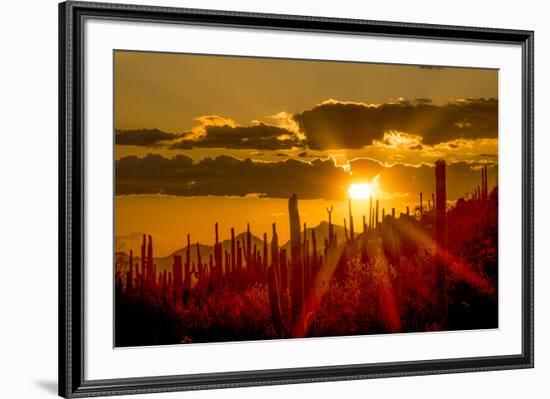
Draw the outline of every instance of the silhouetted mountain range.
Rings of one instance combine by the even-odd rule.
[[[328,236],[328,222],[324,221],[314,228],[308,227],[306,231],[307,240],[311,240],[312,230],[315,230],[318,252],[322,252],[324,247],[324,241]],[[184,263],[187,245],[164,257],[154,257],[154,262],[157,266],[157,272],[165,270],[172,271],[173,255],[182,255]],[[214,253],[214,245],[199,244],[201,257],[202,262],[208,264],[210,255]],[[251,246],[253,251],[254,244],[261,254],[263,250],[263,239],[251,233]],[[334,234],[336,234],[339,242],[343,242],[345,234],[343,226],[333,224]],[[198,256],[197,255],[196,243],[192,242],[190,255],[191,261],[197,263]],[[221,241],[222,251],[231,252],[231,239]],[[246,241],[246,232],[242,232],[235,236],[235,240],[241,242],[241,248]],[[127,253],[119,252],[116,255],[119,260],[126,262],[128,257]],[[288,241],[279,248],[285,248],[290,256],[290,241]],[[357,234],[362,232],[362,227],[355,222],[355,230]],[[133,262],[141,265],[141,257],[135,256]],[[271,243],[271,230],[268,234],[268,242]]]

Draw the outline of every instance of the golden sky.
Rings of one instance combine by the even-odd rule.
[[[404,98],[411,101],[418,98],[430,99],[436,104],[444,104],[451,100],[467,98],[498,98],[497,72],[493,70],[458,68],[446,68],[438,69],[414,66],[259,58],[171,54],[167,53],[117,51],[115,57],[116,128],[121,129],[157,128],[161,130],[174,133],[187,131],[197,125],[195,118],[204,115],[218,114],[245,126],[255,120],[273,123],[271,116],[282,112],[297,113],[329,99],[373,103],[383,103],[393,99]]]
[[[325,201],[345,202],[351,184],[368,184],[370,192],[389,206],[403,208],[416,202],[420,190],[430,195],[433,190],[433,162],[441,157],[448,162],[448,197],[452,202],[479,185],[481,165],[489,164],[489,185],[495,185],[497,180],[498,130],[498,71],[485,69],[418,66],[160,53],[117,51],[115,55],[115,85],[116,231],[119,238],[154,230],[168,253],[178,245],[184,231],[191,230],[202,240],[210,236],[211,223],[235,224],[234,220],[215,211],[222,205],[204,198],[220,198],[231,214],[248,205],[262,231],[279,212],[275,208],[293,193],[307,201],[309,220],[323,219]],[[186,213],[205,214],[203,226],[171,226],[178,208],[184,223]],[[262,219],[261,209],[270,209]],[[268,205],[259,198],[275,201]],[[210,213],[203,208],[213,203]],[[135,214],[148,215],[136,220]]]

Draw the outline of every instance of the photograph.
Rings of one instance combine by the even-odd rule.
[[[114,155],[113,207],[114,345],[120,347],[313,338],[499,329],[499,192],[499,69],[203,54],[113,50]]]
[[[544,105],[550,77],[550,23],[544,2],[529,0],[510,6],[496,0],[451,4],[434,0],[378,2],[359,1],[149,0],[33,0],[5,2],[2,24],[3,50],[1,94],[4,98],[1,212],[2,274],[0,290],[3,324],[0,369],[5,370],[0,399],[96,398],[193,399],[416,399],[539,398],[550,391],[550,311],[550,251],[546,251],[546,226],[550,226],[550,186],[545,172],[550,170],[550,114]]]

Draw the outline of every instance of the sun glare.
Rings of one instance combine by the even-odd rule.
[[[348,193],[351,199],[368,199],[373,193],[373,189],[372,184],[366,183],[354,183],[356,184],[351,184],[349,188]]]

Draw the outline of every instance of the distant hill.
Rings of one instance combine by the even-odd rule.
[[[157,266],[157,272],[165,270],[172,271],[173,255],[181,255],[185,262],[186,246],[177,250],[165,257],[154,257],[154,262]],[[318,251],[323,251],[324,239],[328,238],[328,222],[324,221],[314,228],[308,227],[306,235],[309,241],[311,238],[311,231],[315,230]],[[213,245],[209,245],[199,244],[202,262],[208,263],[210,255],[214,253],[214,249]],[[263,252],[263,240],[251,233],[251,244],[252,248],[256,245],[257,250]],[[339,242],[343,242],[345,235],[343,226],[333,224],[334,232],[337,236]],[[222,253],[226,252],[231,253],[231,240],[228,239],[221,242],[222,248]],[[117,252],[116,256],[118,261],[125,265],[128,260],[128,254],[121,252]],[[191,262],[197,263],[197,254],[196,243],[191,243]],[[246,232],[242,232],[235,236],[235,240],[241,242],[241,248],[246,241]],[[290,240],[279,247],[286,249],[290,255]],[[354,227],[357,235],[362,232],[362,226],[355,223]],[[137,263],[141,266],[141,257],[134,256],[133,263]],[[268,235],[269,244],[271,240],[271,232]]]
[[[317,226],[313,228],[306,226],[306,235],[307,239],[311,241],[312,233],[314,229],[316,238],[318,251],[323,250],[324,240],[328,238],[328,233],[329,225],[327,221],[323,221]],[[339,225],[333,224],[334,233],[337,237],[339,242],[343,242],[345,235],[344,231],[344,227]],[[290,240],[281,247],[285,249],[290,253]],[[357,226],[354,225],[355,230],[357,230]],[[357,231],[362,231],[362,227],[361,229]],[[303,236],[303,230],[302,232],[302,238]]]
[[[154,258],[159,260],[158,264],[164,264],[168,262],[170,270],[173,262],[173,255],[179,255],[183,256],[183,261],[185,261],[187,246],[186,246],[175,251],[171,254],[164,258]],[[202,262],[209,262],[209,256],[214,253],[214,245],[207,245],[199,244]],[[252,248],[256,245],[257,250],[263,250],[263,240],[252,234],[251,235],[251,244]],[[229,254],[231,251],[231,240],[229,239],[221,241],[222,251],[222,255],[226,250]],[[197,254],[196,243],[191,243],[191,251],[190,255],[191,261],[196,263],[198,258]],[[246,231],[235,236],[235,241],[241,241],[241,248],[245,242],[246,244]],[[235,245],[237,248],[237,243]]]

